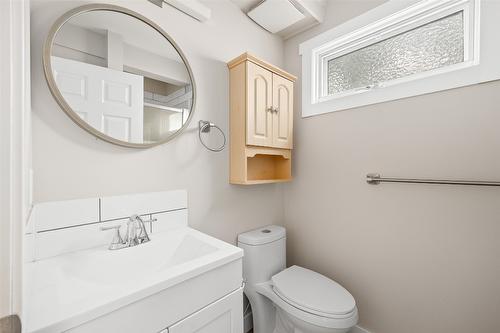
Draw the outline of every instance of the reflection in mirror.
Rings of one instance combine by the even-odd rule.
[[[91,10],[72,16],[60,27],[53,39],[50,54],[52,72],[57,89],[71,109],[87,125],[107,136],[126,143],[151,145],[160,142],[164,142],[175,133],[183,128],[189,118],[193,103],[193,86],[190,72],[179,52],[165,37],[152,27],[139,19],[121,12],[106,10]]]

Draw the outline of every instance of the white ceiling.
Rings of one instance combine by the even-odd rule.
[[[285,39],[289,38],[322,22],[324,14],[325,13],[328,0],[280,0],[283,1],[290,1],[305,15],[304,19],[276,33],[278,35]],[[256,6],[264,0],[230,0],[235,4],[245,13]]]

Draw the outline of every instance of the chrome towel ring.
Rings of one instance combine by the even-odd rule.
[[[198,132],[199,139],[202,145],[207,149],[213,152],[218,152],[222,151],[225,147],[226,143],[226,137],[224,133],[221,128],[214,124],[209,121],[201,120],[199,122],[199,134]],[[217,148],[212,148],[207,146],[203,140],[202,137],[202,133],[210,133],[211,129],[212,128],[216,128],[221,134],[223,138],[223,142],[221,146]]]

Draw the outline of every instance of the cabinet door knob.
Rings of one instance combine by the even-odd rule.
[[[269,112],[273,113],[274,111],[273,107],[271,106],[272,107],[268,107],[267,110]]]
[[[274,108],[274,112],[277,113],[279,112],[279,108],[275,107],[277,108]]]

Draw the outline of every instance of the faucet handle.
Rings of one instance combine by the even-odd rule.
[[[119,230],[121,226],[122,225],[115,225],[111,226],[105,227],[100,227],[100,229],[101,231],[105,231],[114,229]]]
[[[150,218],[152,219],[145,220],[141,219],[143,224],[144,224],[145,229],[146,227],[146,223],[149,223],[149,225],[147,233],[151,233],[153,228],[153,222],[155,222],[159,219],[155,218]]]
[[[115,230],[115,232],[112,240],[110,245],[108,246],[109,250],[115,250],[124,247],[124,242],[122,236],[121,238],[120,229],[121,225],[112,225],[114,226],[105,227],[101,227],[100,230],[103,231],[111,230]]]

